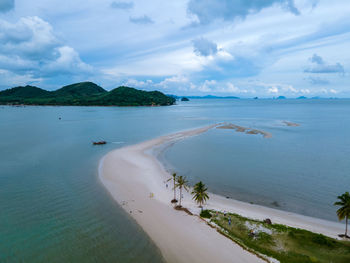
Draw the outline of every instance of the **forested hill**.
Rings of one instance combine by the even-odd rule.
[[[156,106],[171,105],[175,103],[175,99],[164,94],[158,91],[145,91],[123,86],[119,87],[108,92],[101,87],[92,82],[81,82],[66,86],[54,91],[47,91],[34,86],[21,86],[5,90],[0,92],[0,104],[4,105],[5,104],[44,105],[85,106]]]

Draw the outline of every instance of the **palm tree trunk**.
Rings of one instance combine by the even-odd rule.
[[[180,205],[181,207],[182,195],[182,186],[180,189]]]
[[[345,237],[347,237],[348,221],[348,216],[346,216],[346,226],[345,233]]]
[[[175,176],[174,178],[174,200],[176,200],[176,193],[175,180]]]

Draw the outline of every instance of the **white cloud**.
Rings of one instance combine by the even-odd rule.
[[[205,80],[204,83],[198,86],[197,90],[201,92],[212,92],[213,87],[217,84],[216,80]]]
[[[92,73],[93,70],[91,66],[86,64],[83,62],[81,60],[78,53],[72,48],[68,46],[62,46],[58,48],[57,48],[59,55],[56,60],[53,61],[47,65],[47,68],[50,74],[54,73],[65,74],[78,74],[82,72],[87,73]]]
[[[274,86],[273,86],[269,88],[268,88],[267,92],[271,94],[275,94],[279,93],[279,91],[278,87]]]
[[[71,47],[64,45],[56,36],[51,25],[47,22],[38,17],[23,17],[16,23],[10,23],[0,19],[0,68],[11,71],[15,74],[28,74],[34,77],[45,76],[52,76],[52,74],[61,74],[74,75],[84,73],[90,73],[93,68],[81,61],[78,53]]]
[[[304,72],[309,73],[322,73],[320,74],[327,73],[340,73],[344,74],[344,67],[338,62],[334,64],[330,64],[324,61],[322,57],[316,54],[315,54],[309,59],[313,64],[313,65],[305,69]]]
[[[315,96],[322,94],[321,89],[326,87],[329,95],[331,87],[338,92],[337,96],[350,96],[347,68],[350,68],[350,55],[346,51],[350,43],[350,23],[348,17],[350,6],[345,0],[327,1],[308,1],[272,0],[264,1],[208,0],[204,1],[194,0],[165,1],[159,0],[110,0],[103,2],[95,0],[76,0],[63,3],[58,0],[42,0],[30,1],[18,0],[10,12],[1,13],[0,26],[0,69],[10,71],[15,80],[18,75],[29,76],[34,79],[42,79],[43,88],[54,83],[58,85],[72,81],[81,81],[87,78],[102,84],[107,90],[132,79],[139,81],[132,86],[140,85],[146,89],[163,89],[159,84],[163,81],[164,89],[167,93],[183,93],[187,92],[203,94],[199,89],[220,93],[250,95],[255,91],[255,96],[263,97],[273,95],[267,91],[278,90],[280,95],[297,96],[304,94]],[[210,42],[209,48],[199,48],[196,55],[192,40],[204,38]],[[146,21],[147,17],[155,23],[144,26],[130,22],[130,17]],[[305,69],[321,72],[325,72],[325,66],[327,71],[339,71],[333,74],[304,72]],[[305,65],[306,61],[314,53],[323,59],[310,61]],[[216,85],[205,84],[206,80],[216,80]],[[269,85],[250,82],[254,78]],[[198,26],[185,27],[195,20]],[[181,77],[187,78],[187,82],[181,82]],[[93,72],[87,64],[95,66]],[[154,84],[148,84],[146,80],[152,80]],[[303,15],[296,15],[299,11]]]

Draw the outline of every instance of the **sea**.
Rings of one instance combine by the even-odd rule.
[[[212,193],[243,201],[333,221],[337,221],[335,202],[338,195],[350,190],[350,99],[257,99],[192,99],[188,102],[178,102],[175,106],[155,107],[102,107],[0,106],[0,262],[164,262],[159,250],[139,226],[111,197],[98,179],[98,168],[100,159],[111,150],[175,132],[223,122],[265,131],[271,134],[271,138],[265,138],[260,134],[248,134],[229,129],[212,129],[205,133],[178,142],[166,150],[160,158],[168,170],[187,177],[190,186],[201,180]],[[107,145],[92,146],[92,141],[107,140]],[[287,126],[285,121],[299,124],[299,126]]]

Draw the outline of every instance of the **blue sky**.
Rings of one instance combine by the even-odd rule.
[[[338,97],[350,97],[350,18],[350,1],[346,0],[220,0],[149,0],[145,1],[139,0],[76,0],[72,1],[46,0],[27,1],[23,0],[0,0],[0,90],[15,86],[29,84],[52,90],[71,83],[90,80],[109,90],[121,85],[126,85],[147,90],[159,90],[169,94],[186,95],[201,95],[210,94],[224,96],[257,97],[270,97],[283,95],[289,97],[307,96]]]

